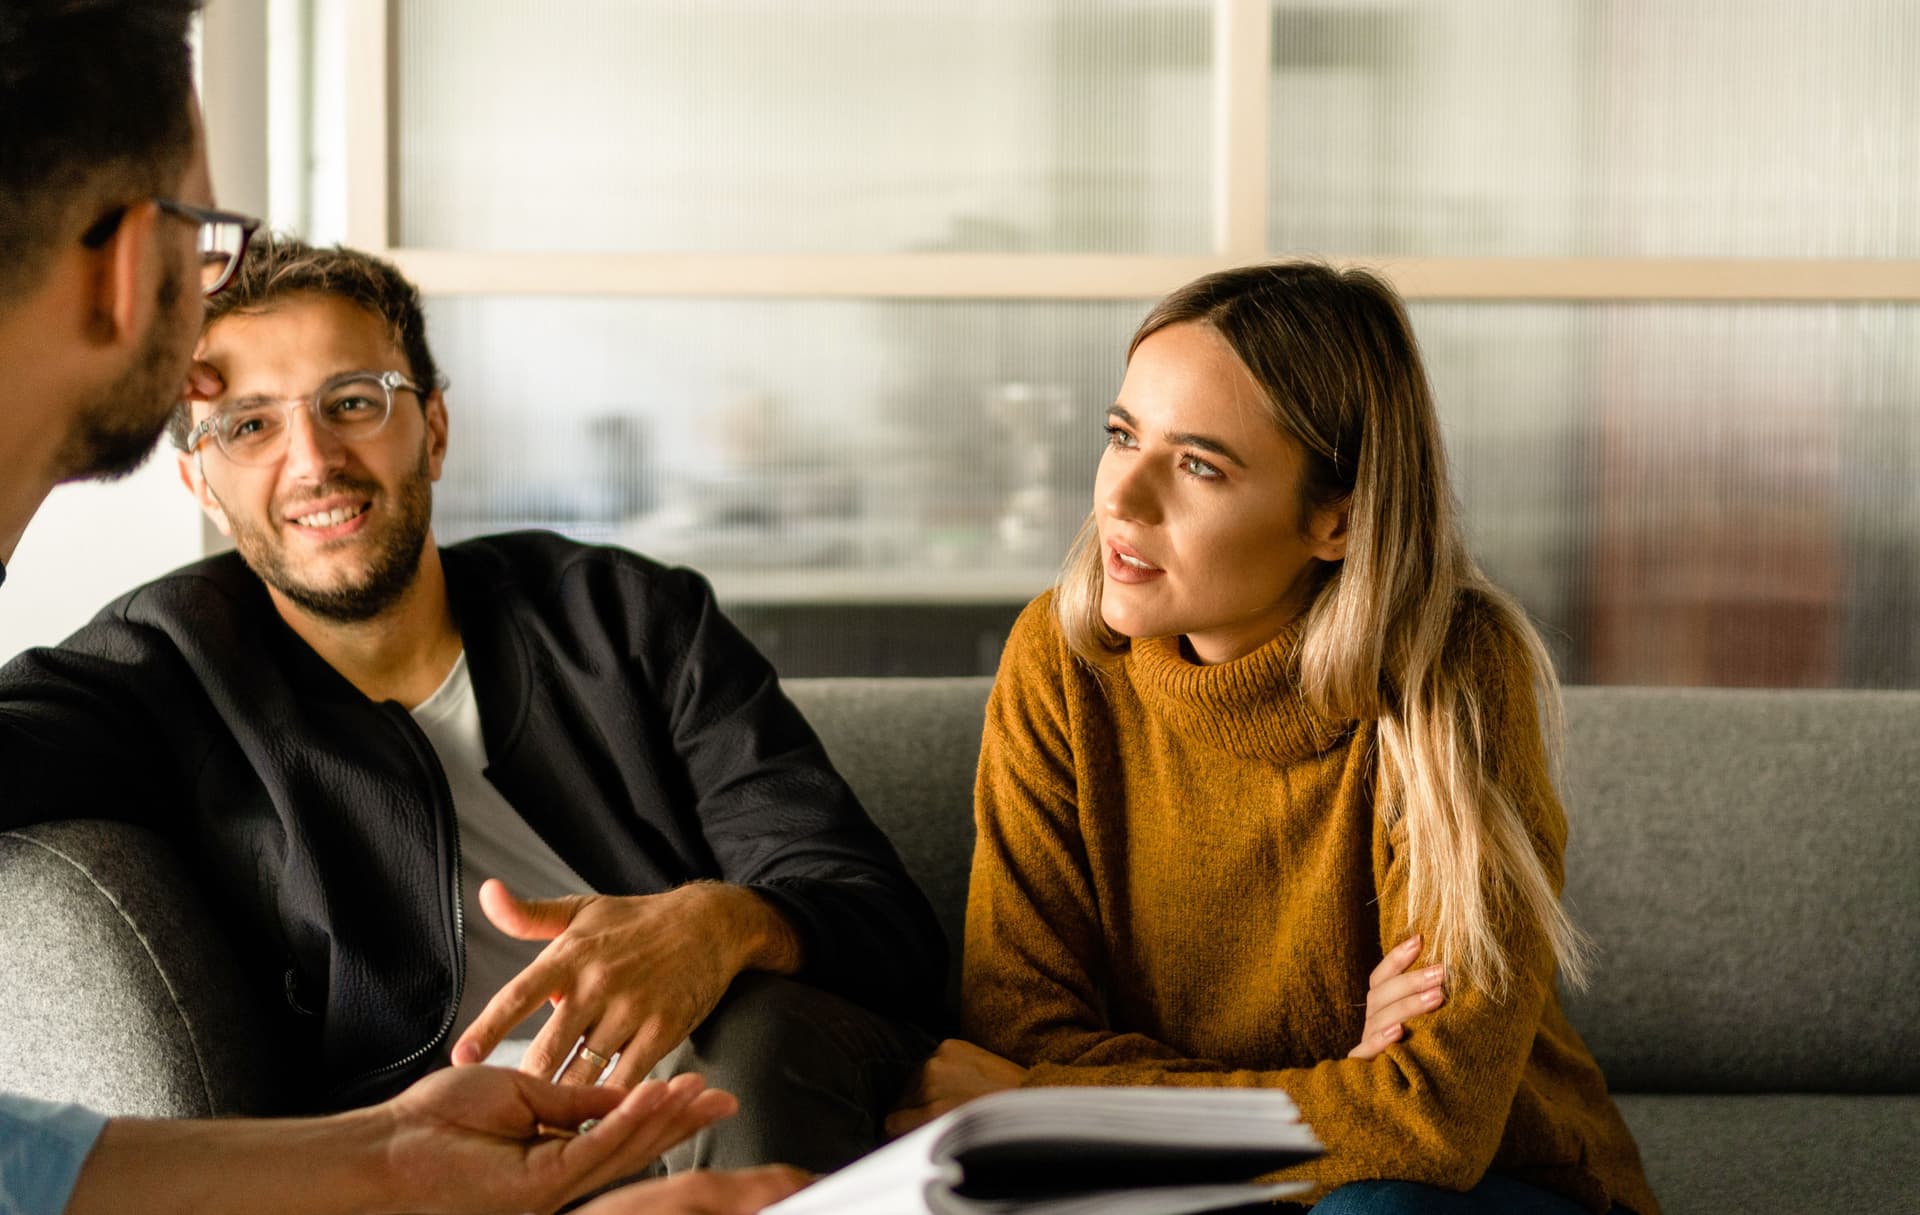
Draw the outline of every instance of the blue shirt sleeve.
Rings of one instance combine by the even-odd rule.
[[[107,1120],[102,1115],[78,1106],[54,1104],[0,1093],[0,1215],[57,1215],[65,1209],[81,1168]]]

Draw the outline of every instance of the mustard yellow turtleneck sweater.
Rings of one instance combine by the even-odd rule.
[[[1409,1023],[1404,1038],[1372,1061],[1346,1058],[1362,1032],[1369,975],[1386,951],[1423,926],[1408,921],[1404,828],[1385,830],[1376,815],[1372,725],[1325,721],[1290,689],[1297,628],[1242,659],[1211,667],[1188,662],[1174,638],[1139,642],[1096,677],[1068,651],[1046,594],[1029,606],[1013,629],[988,707],[976,796],[978,834],[966,926],[963,1019],[968,1038],[1031,1069],[1027,1084],[1272,1086],[1287,1090],[1328,1150],[1323,1158],[1276,1176],[1331,1187],[1359,1179],[1400,1179],[1465,1191],[1492,1169],[1564,1194],[1597,1212],[1616,1201],[1643,1215],[1658,1212],[1633,1143],[1589,1051],[1565,1019],[1553,987],[1554,960],[1542,934],[1530,926],[1505,933],[1515,978],[1502,1002],[1450,980],[1446,1005]],[[1482,626],[1474,612],[1454,632],[1480,676],[1495,777],[1520,805],[1557,885],[1562,874],[1565,818],[1551,785],[1533,698],[1515,643]]]

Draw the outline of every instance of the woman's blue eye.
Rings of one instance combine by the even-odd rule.
[[[1127,431],[1117,425],[1109,425],[1105,427],[1109,446],[1126,448],[1133,446],[1133,438]]]
[[[1220,479],[1223,475],[1219,469],[1203,460],[1191,455],[1182,455],[1180,465],[1183,471],[1197,478],[1204,479]]]

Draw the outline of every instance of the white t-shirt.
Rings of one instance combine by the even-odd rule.
[[[535,959],[548,942],[513,939],[497,929],[481,910],[476,895],[485,878],[500,878],[518,898],[549,898],[593,892],[591,888],[549,847],[484,775],[487,762],[478,708],[463,651],[439,689],[411,712],[438,755],[453,799],[459,831],[466,968],[464,990],[448,1042],[455,1040],[478,1016],[497,991]],[[546,1005],[513,1029],[489,1061],[513,1065],[552,1010]]]

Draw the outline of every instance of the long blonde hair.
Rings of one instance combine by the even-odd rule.
[[[1349,511],[1346,559],[1317,570],[1300,643],[1300,691],[1311,706],[1330,719],[1374,721],[1382,776],[1379,814],[1389,827],[1404,819],[1407,834],[1409,915],[1413,923],[1432,923],[1425,951],[1446,961],[1451,976],[1495,994],[1504,992],[1512,971],[1495,925],[1515,913],[1540,927],[1569,983],[1583,984],[1588,944],[1568,918],[1511,793],[1491,776],[1483,701],[1460,646],[1448,647],[1458,615],[1470,605],[1522,655],[1539,705],[1546,754],[1557,761],[1563,737],[1558,684],[1550,656],[1521,607],[1485,577],[1466,550],[1456,519],[1432,394],[1403,305],[1389,286],[1370,273],[1305,261],[1243,267],[1206,276],[1171,294],[1151,311],[1134,336],[1127,357],[1155,331],[1179,323],[1206,324],[1223,337],[1262,387],[1273,422],[1306,452],[1302,510],[1347,504]],[[1127,646],[1101,619],[1102,564],[1097,531],[1091,517],[1069,552],[1056,588],[1055,610],[1070,646],[1087,662],[1104,665]]]

